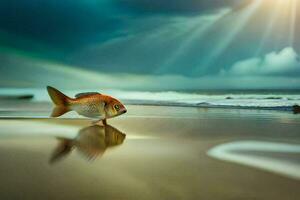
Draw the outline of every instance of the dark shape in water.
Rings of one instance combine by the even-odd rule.
[[[126,135],[115,128],[109,125],[102,126],[98,125],[93,125],[84,128],[79,131],[77,136],[73,139],[63,138],[59,138],[59,143],[52,155],[49,162],[52,163],[59,161],[62,158],[71,153],[73,149],[77,149],[81,153],[89,160],[95,160],[98,156],[102,156],[107,149],[116,146],[120,145],[124,142]]]
[[[34,98],[34,95],[30,94],[26,95],[0,95],[0,100],[30,100]]]
[[[294,105],[293,108],[293,113],[295,114],[299,114],[300,112],[300,106],[298,105]]]

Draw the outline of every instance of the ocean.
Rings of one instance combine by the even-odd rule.
[[[113,90],[106,90],[92,89],[90,90],[61,90],[63,92],[71,97],[78,93],[96,91],[116,97],[126,104],[151,105],[181,106],[202,107],[210,107],[233,108],[256,109],[281,110],[286,110],[290,111],[294,105],[300,105],[300,90],[203,90],[181,91],[135,91]],[[33,101],[38,102],[49,102],[50,99],[47,93],[46,89],[34,88],[18,89],[20,88],[0,88],[0,96],[2,97],[10,96],[17,97],[21,95],[33,95]]]

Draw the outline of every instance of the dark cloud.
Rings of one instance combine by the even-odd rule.
[[[141,14],[161,14],[184,15],[192,15],[201,13],[206,12],[210,12],[221,8],[228,7],[235,8],[239,9],[253,1],[251,0],[114,0],[117,2],[124,8],[129,9],[134,12]]]
[[[150,16],[158,14],[187,15],[196,14],[221,8],[231,6],[236,6],[243,2],[247,2],[250,0],[150,0],[74,0],[66,0],[62,1],[56,0],[2,0],[0,3],[0,33],[5,34],[7,37],[0,42],[5,45],[23,48],[28,48],[28,43],[23,41],[29,40],[41,44],[41,46],[34,44],[36,51],[40,51],[45,46],[53,49],[56,51],[68,52],[86,45],[93,43],[99,43],[124,34],[128,28],[132,23],[132,17],[144,20],[145,15]],[[159,26],[161,21],[158,20],[156,26]],[[139,27],[143,30],[143,25]]]
[[[109,73],[118,73],[168,75],[179,75],[192,78],[219,74],[221,68],[230,72],[231,67],[238,61],[243,61],[253,57],[263,56],[271,52],[278,52],[287,47],[292,47],[299,56],[299,41],[297,37],[300,32],[300,26],[295,25],[294,38],[290,38],[290,25],[284,18],[276,20],[272,29],[268,32],[267,28],[272,20],[272,5],[266,0],[246,21],[247,11],[251,6],[247,7],[253,0],[63,0],[1,0],[0,5],[0,47],[3,52],[7,47],[25,52],[34,53],[37,57],[72,66],[80,66],[88,70]],[[296,17],[300,20],[300,11]]]
[[[45,43],[51,46],[67,48],[73,48],[91,42],[104,40],[108,37],[114,37],[114,31],[118,30],[120,20],[114,15],[110,15],[109,11],[110,7],[108,1],[89,1],[89,2],[81,0],[76,1],[70,0],[59,1],[55,0],[0,0],[0,30],[13,36],[34,40],[38,42]]]

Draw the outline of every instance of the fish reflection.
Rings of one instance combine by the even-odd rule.
[[[71,153],[72,149],[76,149],[82,154],[89,160],[93,160],[97,157],[102,156],[107,149],[116,146],[120,145],[124,142],[126,135],[115,128],[109,125],[102,126],[98,125],[91,125],[93,126],[86,127],[80,130],[77,136],[73,139],[63,138],[59,138],[59,143],[52,155],[50,159],[50,163],[58,162],[62,158]]]

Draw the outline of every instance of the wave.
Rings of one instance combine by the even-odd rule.
[[[245,105],[232,105],[216,104],[206,103],[208,102],[194,103],[177,102],[167,101],[150,101],[142,100],[144,101],[138,100],[123,100],[124,103],[128,105],[140,105],[159,106],[165,106],[188,107],[207,108],[215,108],[234,109],[246,109],[269,110],[288,111],[290,112],[294,110],[293,107],[294,106],[298,104],[293,105],[283,106],[265,106],[257,104],[258,105],[253,105],[249,106]]]
[[[271,96],[263,97],[265,96],[260,97],[262,96],[250,97],[235,97],[227,96],[229,97],[224,98],[228,100],[233,99],[247,99],[262,100],[282,100],[280,99],[287,100],[300,100],[299,98],[295,97],[287,97],[275,96]]]

